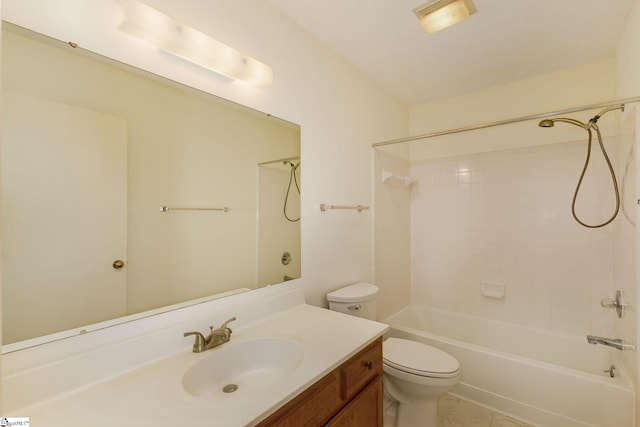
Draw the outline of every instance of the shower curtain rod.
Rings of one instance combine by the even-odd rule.
[[[499,126],[533,120],[537,120],[559,115],[568,114],[588,110],[604,108],[616,105],[640,102],[640,97],[634,97],[625,99],[588,105],[545,113],[526,116],[469,126],[440,131],[414,136],[391,140],[379,142],[372,144],[372,148],[395,144],[420,140],[440,136]]]

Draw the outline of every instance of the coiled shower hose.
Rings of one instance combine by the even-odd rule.
[[[599,228],[607,225],[613,221],[619,213],[620,205],[620,196],[616,177],[611,162],[604,146],[599,128],[598,128],[593,119],[588,127],[582,126],[581,127],[586,128],[589,136],[588,141],[587,153],[584,165],[577,185],[573,196],[572,205],[572,214],[575,220],[584,227],[593,228]],[[591,155],[592,143],[592,133],[591,129],[595,129],[601,151],[606,162],[610,173],[614,189],[616,201],[615,209],[611,217],[601,224],[591,225],[586,223],[578,218],[575,207],[578,195],[585,175],[589,165]]]

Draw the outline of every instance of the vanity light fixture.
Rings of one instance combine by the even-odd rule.
[[[413,9],[423,28],[427,33],[432,34],[459,22],[460,22],[477,12],[472,0],[433,0],[414,9]]]
[[[124,9],[124,18],[119,27],[121,31],[133,35],[153,44],[159,48],[176,56],[235,80],[240,80],[261,88],[271,85],[273,78],[273,73],[271,67],[196,29],[185,24],[142,2],[135,0],[118,0]]]

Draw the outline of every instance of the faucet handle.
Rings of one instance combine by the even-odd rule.
[[[221,329],[229,329],[230,332],[231,330],[227,325],[231,322],[237,320],[237,318],[235,316],[229,319],[225,322],[223,324],[220,328]]]
[[[625,309],[628,305],[628,304],[621,290],[617,290],[615,295],[615,299],[605,298],[601,300],[601,306],[605,308],[615,308],[619,318],[623,317]]]
[[[199,332],[186,332],[182,335],[185,337],[193,335],[195,336],[195,341],[193,345],[193,349],[192,351],[196,353],[203,352],[205,349],[206,340],[203,335]]]

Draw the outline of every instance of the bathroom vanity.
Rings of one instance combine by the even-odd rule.
[[[3,355],[3,416],[29,417],[32,424],[52,427],[74,425],[109,426],[116,425],[157,426],[172,420],[188,426],[222,425],[226,427],[291,425],[382,426],[382,336],[388,329],[387,325],[334,312],[305,304],[303,291],[299,287],[282,285],[209,302],[100,331]],[[211,323],[218,325],[235,315],[230,342],[199,354],[192,351],[193,337],[182,337],[187,331],[206,331]],[[228,385],[237,385],[236,390],[228,394]]]

